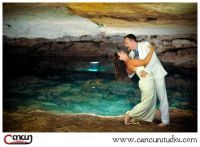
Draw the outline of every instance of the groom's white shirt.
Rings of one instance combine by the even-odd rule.
[[[156,79],[160,79],[166,76],[167,74],[166,70],[164,69],[159,60],[155,52],[154,52],[150,61],[148,65],[146,65],[144,70],[148,73],[152,73],[155,80]],[[145,58],[148,54],[150,50],[149,46],[152,45],[149,42],[145,41],[143,42],[138,42],[138,46],[139,58],[141,59],[145,59]],[[129,58],[133,59],[135,58],[135,54],[133,50],[129,53]],[[132,78],[133,77],[135,73],[132,74],[127,76],[129,76],[129,78]]]

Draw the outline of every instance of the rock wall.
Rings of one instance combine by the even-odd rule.
[[[3,47],[4,51],[4,55],[17,55],[38,56],[42,56],[46,57],[51,56],[77,57],[82,58],[91,58],[104,57],[108,58],[113,57],[114,53],[120,50],[126,50],[123,45],[123,36],[125,35],[121,35],[105,36],[104,34],[100,34],[96,36],[88,36],[88,35],[77,37],[66,36],[61,38],[53,39],[48,39],[38,38],[34,39],[22,38],[8,38],[4,35]],[[179,67],[192,68],[197,68],[197,34],[192,34],[190,35],[142,35],[137,37],[140,42],[145,40],[150,42],[156,46],[156,51],[162,63]]]

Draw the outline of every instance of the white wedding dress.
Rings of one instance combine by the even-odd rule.
[[[139,83],[139,87],[141,91],[141,102],[135,106],[134,106],[132,110],[126,112],[131,118],[131,122],[134,122],[137,118],[137,120],[141,120],[145,121],[152,122],[155,114],[156,106],[156,89],[154,83],[153,75],[151,73],[147,74],[145,78],[141,77],[140,74],[141,71],[144,70],[144,66],[140,66],[135,68],[135,71],[138,77],[140,78]]]

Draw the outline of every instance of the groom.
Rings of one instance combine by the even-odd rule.
[[[165,77],[167,74],[167,73],[161,64],[156,54],[154,52],[150,62],[149,63],[141,73],[140,73],[142,77],[145,77],[148,73],[152,73],[154,78],[156,88],[156,92],[159,100],[160,101],[160,105],[161,119],[162,123],[161,123],[157,126],[164,127],[168,125],[169,125],[169,109],[167,95],[165,81]],[[148,54],[150,50],[149,47],[150,46],[151,46],[149,42],[138,42],[136,38],[133,34],[129,34],[124,37],[124,43],[125,47],[127,47],[130,52],[129,55],[129,57],[128,56],[126,53],[122,52],[120,58],[134,58],[144,59]],[[132,78],[133,77],[135,73],[127,69],[127,71],[129,78]]]

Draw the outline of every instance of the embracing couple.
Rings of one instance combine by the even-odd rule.
[[[136,74],[139,78],[139,87],[141,91],[141,102],[135,106],[132,110],[126,112],[124,119],[125,119],[125,124],[128,125],[133,124],[137,120],[141,120],[149,122],[152,122],[154,118],[155,114],[157,98],[158,97],[160,104],[161,121],[163,121],[157,126],[164,127],[168,125],[169,125],[169,109],[166,88],[165,81],[165,77],[167,73],[161,64],[155,52],[154,51],[154,47],[152,47],[150,43],[145,41],[143,42],[138,42],[136,38],[133,34],[129,34],[124,37],[124,45],[128,48],[129,52],[130,50],[129,57],[124,51],[118,52],[119,59],[124,61],[126,66],[126,68],[129,78],[131,78]]]

